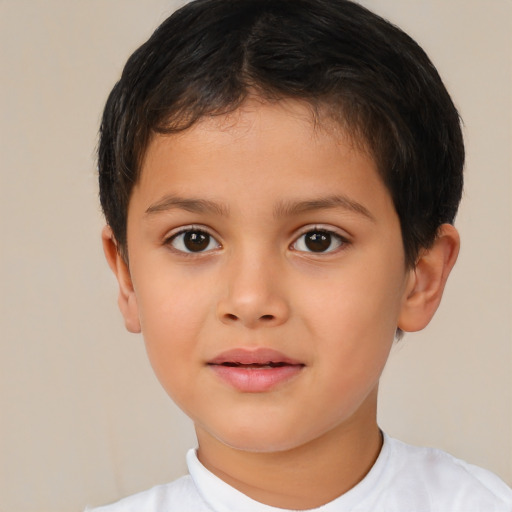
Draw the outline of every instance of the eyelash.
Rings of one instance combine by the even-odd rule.
[[[300,234],[290,246],[292,250],[309,254],[329,254],[337,252],[344,249],[350,243],[347,238],[332,230],[324,227],[312,226],[314,227],[309,227]],[[307,241],[302,242],[305,247],[306,245],[306,250],[297,248],[298,243],[307,235],[320,235],[324,238],[319,238],[318,241],[325,244],[327,238],[328,245],[326,250],[315,251],[307,247]],[[331,249],[331,247],[334,242],[337,246]],[[311,241],[315,242],[318,240],[314,239]]]
[[[343,236],[328,228],[316,226],[306,228],[290,245],[290,249],[301,253],[314,254],[329,254],[337,252],[344,249],[350,242]],[[164,245],[169,246],[175,251],[186,256],[194,256],[212,252],[213,250],[221,248],[221,245],[214,236],[202,227],[189,226],[183,228],[176,232],[165,238]],[[308,241],[300,242],[306,235],[314,235],[310,240],[313,244],[319,242],[319,249],[323,249],[326,243],[328,244],[325,250],[314,250],[308,246]],[[187,240],[179,239],[187,234],[194,235],[187,242],[197,243],[198,251],[191,250],[186,246]],[[303,248],[296,248],[301,244]],[[333,243],[337,246],[332,247]],[[182,245],[178,248],[176,245]],[[193,239],[197,236],[197,240]]]
[[[211,252],[213,250],[221,247],[220,243],[216,239],[216,238],[203,228],[193,226],[189,226],[179,230],[179,231],[165,238],[164,245],[169,246],[176,252],[189,256],[193,256]],[[202,236],[207,238],[207,243],[205,248],[203,250],[198,244],[199,251],[194,251],[186,247],[187,240],[179,240],[179,237],[185,236],[187,234],[193,234],[200,237]],[[176,247],[174,244],[177,240],[182,247]],[[210,247],[213,241],[216,247]],[[197,243],[201,243],[200,239]]]

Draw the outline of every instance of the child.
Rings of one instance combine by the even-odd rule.
[[[119,282],[119,303],[128,331],[143,333],[150,361],[164,388],[195,424],[199,448],[187,454],[190,475],[96,510],[105,512],[318,510],[325,511],[457,512],[512,511],[512,491],[494,475],[436,450],[410,447],[381,433],[376,418],[378,382],[394,340],[404,332],[425,328],[439,305],[446,280],[457,258],[459,239],[453,224],[461,195],[464,152],[458,114],[437,73],[423,51],[403,32],[355,3],[345,0],[196,0],[172,15],[130,59],[108,100],[103,118],[99,151],[100,197],[108,224],[102,235],[106,257]]]

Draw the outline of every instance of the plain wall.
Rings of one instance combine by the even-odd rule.
[[[0,512],[81,511],[85,505],[108,502],[185,473],[184,454],[195,442],[190,422],[169,400],[151,372],[140,337],[126,333],[116,303],[116,286],[102,255],[99,235],[103,222],[98,207],[94,156],[99,120],[104,103],[128,56],[179,3],[169,0],[0,0],[0,322]],[[457,224],[462,238],[461,254],[437,316],[425,332],[406,336],[394,349],[381,385],[380,422],[389,434],[417,444],[438,446],[471,462],[490,468],[512,485],[512,251],[511,247],[512,49],[512,3],[508,0],[368,0],[361,2],[401,26],[423,45],[440,71],[464,119],[468,155],[464,198]]]

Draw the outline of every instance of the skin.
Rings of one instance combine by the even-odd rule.
[[[358,483],[373,465],[382,445],[376,417],[378,383],[398,327],[406,331],[421,330],[437,309],[447,277],[457,257],[459,242],[455,228],[444,224],[432,249],[422,252],[415,268],[406,268],[399,221],[389,193],[378,174],[374,160],[338,128],[315,124],[307,106],[292,100],[270,104],[253,98],[232,115],[204,119],[180,135],[154,136],[147,150],[140,179],[134,189],[128,209],[128,264],[119,254],[109,227],[103,233],[105,254],[120,284],[119,304],[129,331],[142,331],[153,370],[170,396],[194,420],[199,444],[198,458],[209,470],[254,499],[280,508],[311,509],[332,500]],[[219,377],[207,363],[227,350],[238,348],[250,350],[261,347],[276,350],[302,365],[295,375],[263,392],[242,392]],[[205,250],[187,253],[182,231],[199,229],[211,236]],[[321,231],[330,235],[331,243],[325,251],[311,253],[304,234]]]

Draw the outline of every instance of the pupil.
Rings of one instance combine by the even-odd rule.
[[[330,248],[331,242],[331,235],[327,233],[323,232],[312,232],[307,234],[305,239],[305,243],[309,250],[313,252],[323,252]]]
[[[208,247],[210,239],[209,235],[201,232],[195,232],[191,231],[184,234],[184,244],[186,248],[190,251],[194,252],[198,252],[204,250]]]

